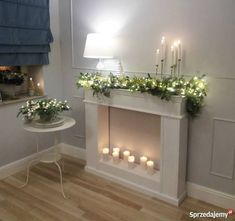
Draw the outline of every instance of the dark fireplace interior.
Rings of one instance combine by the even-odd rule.
[[[20,99],[44,95],[42,75],[41,76],[40,71],[41,69],[37,67],[39,66],[0,66],[0,100],[2,100],[2,102],[7,101],[18,100]]]

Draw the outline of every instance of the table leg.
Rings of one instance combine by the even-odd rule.
[[[28,183],[29,179],[30,169],[30,165],[31,167],[32,163],[39,161],[39,159],[35,159],[31,161],[30,161],[27,166],[27,174],[25,183],[21,186],[19,187],[21,188],[25,187]]]
[[[61,158],[61,162],[62,170],[64,173],[65,171],[64,158]]]
[[[60,182],[61,188],[61,192],[64,198],[68,198],[65,196],[63,185],[63,182],[62,171],[60,166],[58,162],[56,161],[54,162],[57,167],[58,167],[60,175]]]

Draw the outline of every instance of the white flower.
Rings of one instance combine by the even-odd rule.
[[[176,90],[174,88],[170,87],[168,87],[167,90],[171,92],[174,92]]]

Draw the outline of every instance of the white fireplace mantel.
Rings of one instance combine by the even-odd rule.
[[[162,100],[155,96],[144,93],[133,93],[123,90],[112,90],[110,98],[102,96],[98,97],[93,95],[92,90],[85,90],[85,97],[86,129],[86,145],[87,161],[86,170],[95,174],[112,180],[123,185],[145,193],[149,195],[160,199],[175,205],[179,205],[186,195],[186,166],[187,144],[187,130],[188,126],[187,115],[185,112],[185,98],[175,96],[169,101]],[[132,170],[128,169],[122,162],[117,165],[110,162],[104,162],[101,158],[101,150],[109,145],[109,107],[113,107],[157,115],[161,117],[160,134],[160,170],[153,175],[149,175],[145,173],[137,167]]]
[[[126,109],[136,111],[165,116],[182,119],[185,115],[185,98],[178,96],[173,96],[170,101],[161,100],[160,98],[144,93],[135,92],[133,93],[126,90],[115,90],[117,89],[111,91],[111,98],[103,96],[93,96],[93,92],[90,90],[85,90],[85,98],[84,102],[87,103],[109,106],[113,107]]]

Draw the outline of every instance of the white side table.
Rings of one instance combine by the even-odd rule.
[[[65,116],[64,117],[64,124],[60,126],[51,128],[36,128],[33,123],[28,123],[23,125],[23,129],[30,132],[35,133],[54,133],[54,145],[57,145],[59,142],[59,135],[60,131],[65,130],[74,126],[76,122],[73,118]],[[61,154],[56,151],[51,151],[53,152],[43,154],[43,155],[29,162],[27,167],[27,171],[26,182],[20,187],[23,187],[27,185],[29,180],[30,166],[34,163],[38,162],[47,163],[53,163],[58,167],[60,175],[60,180],[61,192],[64,198],[66,198],[63,187],[63,180],[62,171],[60,166],[58,162],[61,160]],[[38,136],[36,136],[37,142],[36,140],[37,150],[37,154],[39,151],[39,140]]]

